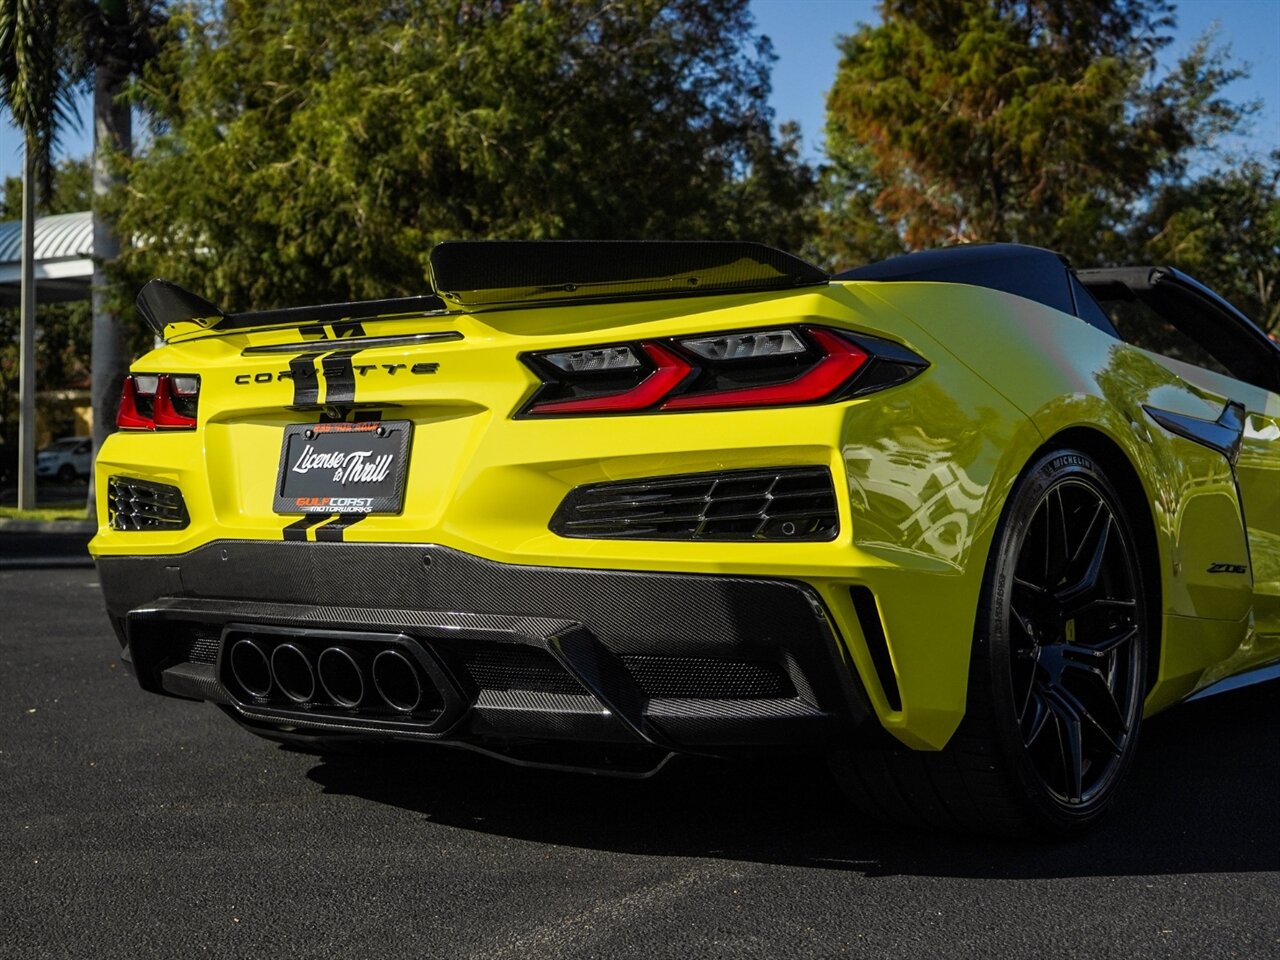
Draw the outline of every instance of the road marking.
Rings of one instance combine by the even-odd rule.
[[[508,957],[561,956],[624,928],[631,915],[653,913],[664,904],[684,896],[688,888],[704,882],[719,883],[734,865],[727,863],[701,863],[663,883],[645,886],[619,899],[603,903],[574,915],[554,920],[502,944],[469,954],[470,960],[501,960]]]

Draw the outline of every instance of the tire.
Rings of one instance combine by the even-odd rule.
[[[74,482],[77,478],[77,473],[73,465],[64,463],[58,470],[56,475],[57,479],[60,483],[67,484]]]
[[[1015,485],[996,532],[985,573],[970,663],[966,715],[947,746],[938,752],[909,750],[880,730],[874,743],[834,757],[831,766],[854,805],[865,815],[910,826],[1010,836],[1067,835],[1091,826],[1113,806],[1135,757],[1146,684],[1150,629],[1143,574],[1133,528],[1114,486],[1096,462],[1080,451],[1062,448],[1035,459]]]

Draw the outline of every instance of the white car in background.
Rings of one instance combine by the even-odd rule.
[[[55,441],[36,455],[36,475],[41,478],[54,477],[63,482],[69,483],[80,477],[88,478],[90,471],[92,455],[91,437],[66,437]]]

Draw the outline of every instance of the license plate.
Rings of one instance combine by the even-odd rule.
[[[399,513],[403,506],[412,425],[410,421],[342,422],[288,425],[285,430],[275,493],[274,509],[276,513]]]

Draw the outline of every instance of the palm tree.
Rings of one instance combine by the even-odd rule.
[[[37,181],[48,191],[52,168],[51,159],[61,126],[76,119],[63,34],[65,25],[61,5],[43,0],[0,0],[0,98],[24,136],[19,452],[19,508],[28,509],[35,507],[35,428],[34,405],[35,381],[35,294],[33,250],[35,194]]]
[[[70,43],[81,78],[92,77],[94,126],[93,182],[94,194],[94,273],[91,293],[93,321],[91,365],[91,399],[93,415],[93,452],[114,429],[122,383],[128,369],[129,353],[122,316],[111,307],[109,267],[120,254],[120,240],[113,221],[103,208],[103,201],[119,182],[115,160],[132,153],[131,107],[124,97],[125,86],[157,52],[154,37],[163,20],[163,0],[67,0],[69,10],[77,24]],[[94,485],[91,481],[87,503],[89,518],[95,515]]]
[[[92,289],[93,331],[91,366],[94,452],[114,426],[122,381],[130,359],[121,316],[110,308],[108,268],[119,254],[119,238],[101,202],[116,185],[112,155],[130,155],[132,147],[131,111],[123,96],[126,84],[155,53],[154,34],[162,20],[163,0],[0,0],[0,102],[7,106],[25,138],[23,265],[19,506],[26,509],[34,506],[34,286],[31,257],[35,191],[28,181],[35,176],[48,190],[58,132],[67,123],[79,122],[72,97],[76,88],[92,81],[94,95],[94,273]],[[95,513],[95,499],[91,483],[87,503],[90,519]]]

